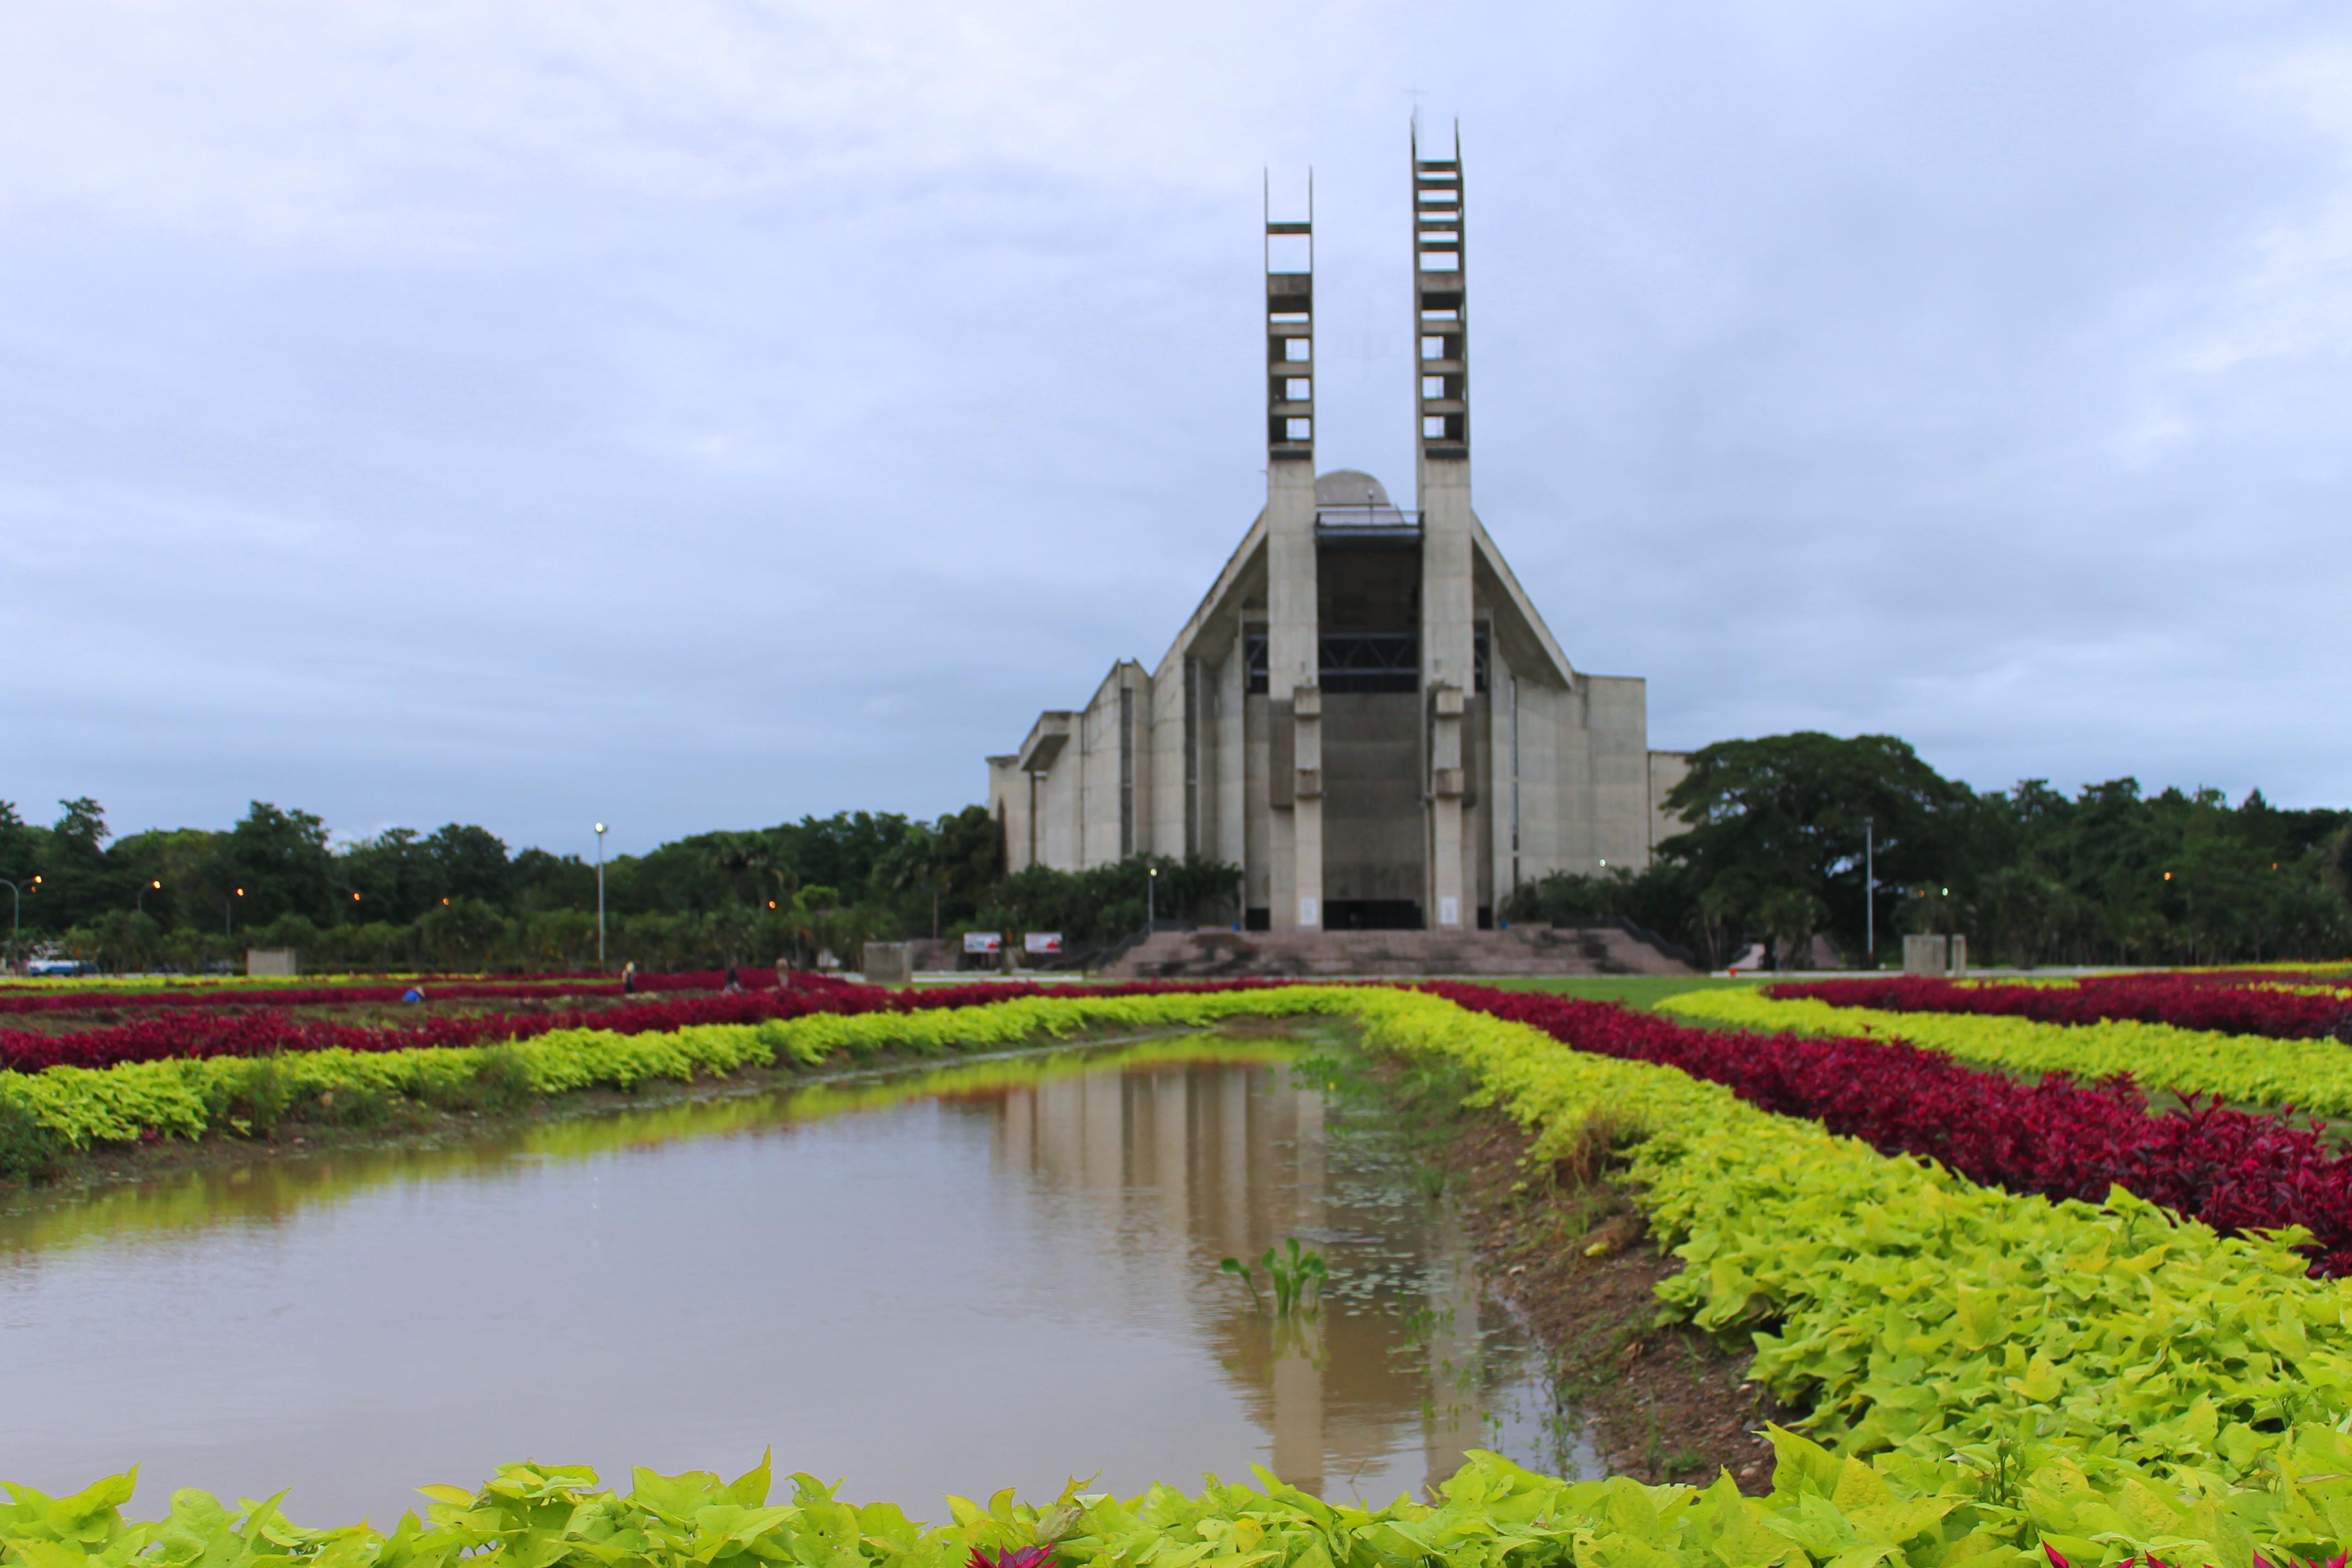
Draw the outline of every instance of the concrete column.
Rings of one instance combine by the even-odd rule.
[[[1276,732],[1270,736],[1270,757],[1291,776],[1268,779],[1274,852],[1270,923],[1275,928],[1318,927],[1321,922],[1322,848],[1319,771],[1310,791],[1302,795],[1291,760],[1320,753],[1313,721],[1295,715],[1292,693],[1318,686],[1320,661],[1316,551],[1312,200],[1311,177],[1305,220],[1274,220],[1268,188],[1266,217],[1266,283],[1268,691]]]
[[[1430,688],[1431,783],[1430,904],[1425,915],[1430,927],[1457,930],[1465,924],[1469,879],[1465,875],[1464,825],[1465,766],[1463,742],[1465,695],[1461,689],[1449,684]]]
[[[1319,773],[1319,719],[1297,713],[1298,696],[1315,697],[1320,674],[1313,465],[1311,458],[1274,458],[1268,465],[1268,685],[1276,702],[1273,723],[1291,726],[1290,744],[1270,748],[1277,766],[1287,751],[1295,777],[1270,781],[1274,801],[1275,877],[1271,923],[1276,929],[1313,928],[1321,924],[1322,845]],[[1297,787],[1311,764],[1316,770],[1309,795]]]
[[[1463,719],[1465,702],[1475,694],[1475,622],[1467,366],[1465,216],[1458,132],[1451,156],[1424,156],[1415,129],[1412,144],[1417,483],[1423,533],[1421,674],[1429,706],[1430,875],[1425,918],[1430,927],[1458,929],[1475,921],[1476,876],[1465,873],[1471,848],[1465,843]]]
[[[1249,813],[1247,796],[1245,715],[1247,690],[1240,634],[1236,630],[1217,669],[1214,724],[1216,768],[1214,773],[1216,835],[1213,840],[1215,858],[1246,868],[1252,852],[1248,841]]]
[[[1467,458],[1433,458],[1425,448],[1419,468],[1423,515],[1422,677],[1428,706],[1431,807],[1430,883],[1425,919],[1432,928],[1460,928],[1474,921],[1475,878],[1467,858],[1463,802],[1467,773],[1463,734],[1465,706],[1475,692],[1475,647],[1469,470]]]
[[[1294,689],[1291,721],[1294,727],[1294,811],[1295,863],[1292,912],[1297,927],[1312,930],[1322,926],[1323,875],[1321,709],[1319,686],[1303,685]]]

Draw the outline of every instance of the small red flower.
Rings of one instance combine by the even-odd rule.
[[[1009,1549],[992,1554],[980,1548],[973,1548],[966,1568],[1054,1568],[1051,1545],[1036,1545],[1015,1550]]]

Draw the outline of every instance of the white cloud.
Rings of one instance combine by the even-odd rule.
[[[1975,783],[2124,773],[2336,798],[2352,744],[2319,724],[2352,644],[2340,612],[2352,394],[2341,378],[2351,136],[2341,24],[2322,6],[2102,14],[2017,5],[1457,7],[1216,5],[1159,10],[1081,5],[90,4],[15,11],[0,91],[0,538],[15,637],[41,672],[0,697],[19,746],[7,791],[31,803],[88,791],[125,824],[226,819],[257,794],[352,823],[480,819],[520,843],[605,814],[641,837],[853,805],[949,810],[1040,709],[1076,700],[1115,657],[1156,658],[1259,504],[1255,266],[1261,167],[1318,180],[1325,457],[1410,489],[1403,122],[1418,89],[1433,128],[1462,113],[1469,161],[1480,508],[1580,667],[1646,675],[1661,744],[1811,724],[1907,732]]]
[[[2301,120],[2333,148],[2337,183],[2330,195],[2254,237],[2255,263],[2239,287],[2233,309],[2213,334],[2195,347],[2188,362],[2197,370],[2216,373],[2255,359],[2352,353],[2352,38],[2339,37],[2293,52],[2258,73],[2253,90]]]

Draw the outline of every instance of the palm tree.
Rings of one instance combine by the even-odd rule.
[[[1784,887],[1768,895],[1759,907],[1758,917],[1775,944],[1781,965],[1791,965],[1802,956],[1804,949],[1826,919],[1827,910],[1820,897],[1806,889]]]

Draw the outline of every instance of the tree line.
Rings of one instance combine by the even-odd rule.
[[[1556,875],[1517,889],[1503,910],[1512,921],[1631,920],[1719,964],[1758,941],[1790,959],[1824,939],[1851,963],[1916,931],[1967,934],[1974,961],[2024,964],[2223,963],[2352,954],[2352,811],[2276,809],[2256,791],[2233,805],[2216,790],[2146,792],[2130,777],[2061,793],[2039,779],[1985,793],[1943,777],[1898,738],[1804,733],[1721,742],[1700,751],[1666,804],[1688,824],[1643,871]],[[21,889],[21,951],[37,947],[123,970],[231,963],[248,947],[295,947],[310,969],[583,969],[596,962],[596,866],[579,855],[509,847],[484,826],[451,823],[427,833],[401,827],[338,844],[318,815],[259,802],[226,830],[184,828],[111,836],[99,803],[80,797],[41,827],[0,801],[0,877]],[[1080,872],[1005,868],[1001,826],[976,805],[929,821],[866,811],[684,837],[604,866],[606,963],[673,969],[855,954],[862,942],[987,931],[1058,931],[1079,951],[1141,931],[1149,912],[1190,923],[1236,920],[1241,871],[1214,862],[1140,857]]]
[[[319,815],[257,801],[227,830],[184,828],[111,836],[98,801],[64,800],[53,825],[27,824],[14,805],[0,801],[0,876],[20,889],[21,928],[9,929],[16,948],[83,959],[110,970],[199,969],[237,961],[247,948],[294,947],[312,970],[448,968],[583,969],[597,962],[597,866],[582,856],[509,847],[482,826],[450,823],[428,833],[403,827],[338,844]],[[889,813],[848,812],[759,829],[697,834],[604,865],[605,963],[675,970],[786,959],[807,965],[829,950],[853,963],[861,942],[982,930],[1061,931],[1073,946],[1098,945],[1140,928],[1153,901],[1163,917],[1228,920],[1241,882],[1237,868],[1146,857],[1076,874],[1035,867],[1007,875],[999,825],[976,805],[928,822]]]
[[[2352,811],[2277,809],[2254,790],[2234,806],[2216,789],[2145,791],[2130,777],[2086,785],[2070,796],[2039,779],[1981,794],[1939,774],[1898,738],[1801,733],[1717,743],[1693,754],[1691,772],[1666,799],[1690,827],[1661,843],[1652,865],[1639,872],[1555,876],[1520,889],[1505,911],[1517,921],[1629,920],[1685,945],[1717,965],[1758,942],[1786,961],[1824,938],[1848,962],[1893,957],[1906,932],[1966,934],[1975,964],[2221,963],[2352,954]]]

